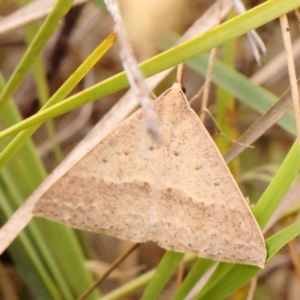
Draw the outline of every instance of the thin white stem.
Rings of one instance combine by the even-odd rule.
[[[252,279],[250,285],[250,286],[246,300],[253,300],[255,291],[257,286],[257,277],[256,277]]]
[[[265,55],[266,53],[266,47],[264,43],[260,37],[255,30],[252,30],[247,33],[247,34],[249,41],[251,47],[253,52],[254,57],[258,64],[261,64],[261,60],[260,53],[261,53]],[[240,0],[232,0],[233,2],[234,7],[237,12],[237,13],[241,14],[246,12],[246,9],[242,1]]]
[[[112,16],[115,24],[115,29],[118,35],[121,46],[120,55],[124,69],[131,87],[133,90],[135,95],[145,112],[144,119],[144,125],[146,129],[157,142],[161,142],[162,138],[159,132],[158,125],[158,119],[156,114],[154,111],[153,105],[150,97],[151,93],[150,89],[146,83],[140,70],[136,59],[133,53],[133,50],[130,43],[129,43],[122,17],[119,10],[118,4],[116,0],[105,0],[106,5]]]

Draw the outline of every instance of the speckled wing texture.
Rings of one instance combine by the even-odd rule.
[[[33,214],[79,229],[103,233],[134,242],[154,241],[163,248],[179,252],[193,253],[201,257],[225,262],[252,265],[264,267],[266,256],[266,249],[261,231],[246,202],[214,142],[195,113],[190,107],[179,87],[176,83],[169,92],[157,99],[154,103],[156,112],[160,119],[160,129],[165,141],[161,145],[148,141],[142,126],[143,112],[139,110],[119,125],[100,143],[54,184],[41,198],[34,208]]]

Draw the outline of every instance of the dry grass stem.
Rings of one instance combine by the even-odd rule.
[[[98,286],[101,283],[121,264],[132,252],[138,248],[140,244],[134,244],[122,255],[115,260],[110,266],[108,270],[104,273],[103,273],[101,277],[97,279],[97,280],[91,288],[90,288],[83,294],[77,299],[79,300],[83,300],[87,298]]]
[[[273,85],[284,77],[288,72],[286,58],[286,51],[284,50],[281,52],[259,69],[251,78],[252,82],[256,84],[264,85],[265,86],[269,86]],[[294,41],[292,46],[293,56],[299,66],[300,54],[300,37]]]
[[[184,259],[182,259],[179,265],[177,274],[176,289],[177,290],[179,289],[182,283],[184,276],[185,267],[185,263]]]
[[[299,146],[300,149],[300,110],[299,97],[299,93],[295,68],[295,64],[294,62],[292,46],[290,32],[287,16],[288,15],[284,15],[280,17],[280,20],[281,28],[283,39],[284,44],[287,54],[287,59],[289,75],[290,80],[291,90],[293,102],[295,116],[297,131],[297,135]]]
[[[203,92],[203,94],[201,106],[201,110],[204,111],[207,107],[209,96],[210,86],[213,74],[213,66],[215,58],[216,58],[217,48],[210,50],[210,52],[208,66],[207,72],[206,74]],[[205,118],[205,114],[202,114],[201,120],[204,124]]]
[[[255,292],[257,285],[257,277],[256,277],[251,280],[249,289],[248,294],[246,300],[253,300]]]
[[[183,83],[183,76],[184,68],[184,64],[182,63],[183,64],[179,64],[177,68],[177,71],[176,82],[180,84],[181,86]]]
[[[224,156],[225,161],[228,163],[238,156],[241,152],[245,150],[246,146],[244,145],[250,145],[261,136],[283,116],[292,106],[292,99],[290,96],[290,89],[285,92],[283,96],[263,115],[239,138],[238,143],[234,144],[233,146]]]

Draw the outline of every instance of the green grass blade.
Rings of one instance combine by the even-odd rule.
[[[177,269],[180,262],[185,254],[167,251],[160,262],[153,277],[147,286],[140,300],[148,300],[157,299],[166,284]]]
[[[41,107],[48,101],[50,95],[48,86],[46,70],[42,56],[38,55],[32,67],[33,74],[37,93],[38,99]],[[56,164],[63,160],[63,154],[61,150],[57,140],[55,126],[53,120],[49,120],[45,123],[48,136],[52,143],[52,150],[55,156]],[[34,37],[38,31],[37,23],[33,23],[25,26],[25,34],[26,40],[29,45],[33,41]],[[26,0],[24,1],[27,3],[30,1]]]
[[[155,274],[155,270],[151,270],[146,273],[139,276],[133,280],[129,282],[124,284],[118,288],[111,292],[105,295],[100,298],[102,300],[115,300],[124,299],[125,297],[130,295],[137,291],[141,290],[151,279],[154,275]]]
[[[146,77],[151,76],[162,71],[194,57],[222,44],[231,39],[235,38],[276,18],[300,6],[300,0],[270,0],[214,28],[200,36],[190,40],[160,54],[140,64],[141,69]],[[118,91],[128,86],[127,78],[124,71],[80,93],[68,98],[64,101],[40,112],[35,115],[0,133],[0,138],[13,134],[33,125],[38,124],[88,103]]]
[[[55,286],[54,285],[52,279],[47,272],[42,264],[26,234],[25,233],[21,233],[13,244],[9,248],[8,250],[24,279],[31,288],[37,299],[60,299],[60,297]],[[0,201],[1,213],[2,217],[8,218],[13,212],[9,204],[11,199],[4,192],[2,187],[0,187]],[[1,179],[6,176],[7,171],[2,170],[0,175]]]
[[[47,245],[59,266],[67,281],[71,290],[75,296],[74,298],[78,297],[90,287],[93,283],[93,278],[86,268],[85,263],[86,260],[73,230],[63,225],[42,219],[37,219],[40,227],[42,225],[43,236],[48,240]],[[97,291],[94,291],[89,297],[88,299],[97,299],[99,296]]]
[[[117,300],[122,299],[127,296],[143,288],[153,277],[156,271],[156,269],[149,271],[142,275],[121,286],[113,291],[101,297],[101,300]],[[190,263],[190,262],[195,260],[195,256],[193,255],[185,255],[183,259],[185,263]],[[175,269],[174,273],[177,270]]]
[[[267,261],[268,261],[273,257],[290,241],[300,235],[300,221],[296,222],[277,233],[267,239],[266,244],[268,251]]]
[[[18,183],[18,189],[20,190],[23,197],[28,197],[32,192],[42,181],[47,175],[47,174],[41,161],[37,156],[35,152],[35,148],[33,143],[30,139],[22,145],[22,155],[20,156],[9,165],[10,170],[15,174],[19,174],[22,179]],[[4,106],[0,111],[0,117],[3,124],[7,127],[19,122],[20,122],[21,118],[20,114],[12,100],[4,105]],[[0,92],[4,86],[4,81],[2,76],[0,72]],[[28,166],[35,171],[29,176],[27,176]],[[3,142],[1,150],[6,147],[6,143]]]
[[[201,292],[194,298],[195,300],[206,299],[211,299],[209,298],[212,294],[214,299],[225,299],[218,294],[225,292],[225,290],[230,291],[229,295],[236,291],[240,287],[245,284],[250,280],[257,275],[260,269],[257,267],[242,265],[234,265],[230,264],[220,263],[215,272],[209,280]],[[228,285],[224,291],[224,284]],[[218,289],[222,284],[222,288]]]
[[[1,185],[10,196],[9,200],[7,199],[7,203],[2,199],[0,206],[2,213],[6,211],[5,219],[8,219],[13,212],[17,208],[21,205],[26,197],[31,194],[38,184],[46,177],[46,173],[41,162],[37,157],[34,150],[34,146],[31,140],[27,140],[19,154],[20,154],[16,159],[11,161],[7,166],[0,171]],[[26,249],[30,248],[33,252],[32,247],[38,246],[38,250],[34,257],[40,252],[48,267],[54,277],[57,281],[56,282],[62,294],[65,299],[72,299],[72,295],[69,290],[64,277],[62,275],[45,242],[43,242],[43,237],[37,227],[37,224],[31,223],[26,229],[23,238],[17,240],[18,248]],[[9,101],[0,112],[1,121],[6,125],[11,125],[20,120],[20,116],[13,102]],[[18,266],[30,264],[32,263],[19,260],[30,259],[32,256],[25,255],[23,258],[19,255],[13,255],[15,262]],[[37,271],[42,273],[46,272],[44,267],[40,266]],[[38,290],[42,290],[42,283],[37,280],[34,282],[39,285]],[[3,85],[3,78],[0,76],[0,91]],[[25,270],[21,269],[20,270],[23,276],[27,278]],[[30,281],[30,286],[33,290],[37,289]],[[33,174],[28,175],[28,171],[29,167]],[[1,143],[1,149],[5,147],[4,143]],[[35,276],[39,276],[37,273]],[[22,180],[17,179],[22,178]]]
[[[56,4],[51,12],[46,19],[39,31],[20,62],[7,83],[7,84],[0,95],[0,107],[2,107],[11,97],[16,90],[27,73],[30,69],[37,57],[41,52],[52,35],[57,28],[62,17],[66,14],[73,4],[73,0],[58,0]]]
[[[36,251],[53,275],[61,292],[65,299],[71,299],[75,297],[69,297],[72,290],[72,295],[79,295],[89,287],[92,283],[92,279],[90,275],[84,267],[84,258],[82,254],[77,240],[72,230],[64,226],[54,224],[51,227],[48,221],[39,219],[30,223],[27,229],[31,238],[30,241],[36,247]],[[14,208],[18,207],[37,187],[46,177],[46,173],[40,160],[36,155],[32,141],[28,140],[22,147],[17,156],[14,157],[6,167],[16,180],[15,185],[11,189],[20,191],[20,199],[15,203]],[[0,112],[3,123],[9,125],[20,120],[20,116],[15,106],[13,101],[8,101]],[[90,298],[96,298],[96,292]],[[48,253],[51,248],[51,255]],[[57,247],[59,242],[61,247]],[[18,260],[19,256],[14,256]],[[22,178],[21,181],[16,179]],[[65,283],[67,281],[67,288]]]
[[[32,248],[36,244],[38,251],[35,251],[41,253],[41,257],[45,262],[62,294],[64,299],[72,299],[73,296],[69,289],[66,279],[62,274],[57,264],[53,258],[52,254],[49,250],[49,248],[44,241],[43,237],[36,223],[31,222],[27,227],[23,234],[25,238],[31,237],[32,239],[26,240],[27,246]],[[22,202],[22,196],[18,189],[18,185],[15,179],[5,167],[0,171],[1,185],[10,196],[5,202],[4,198],[0,203],[1,212],[6,212],[6,219],[8,219],[12,213]],[[25,247],[23,244],[23,238],[18,241],[21,247]],[[17,263],[21,259],[18,256],[14,258]],[[20,271],[24,274],[23,270]],[[33,239],[34,243],[31,243]]]
[[[283,197],[287,192],[295,179],[299,171],[300,167],[300,159],[298,142],[296,141],[289,152],[277,173],[255,206],[253,212],[260,226],[263,228],[266,224],[280,203]]]
[[[216,262],[211,260],[203,259],[198,259],[189,273],[186,277],[172,300],[180,300],[185,299],[185,298],[200,279]]]
[[[79,67],[68,79],[54,95],[49,100],[41,110],[43,110],[60,101],[64,99],[80,81],[90,70],[97,62],[108,50],[113,44],[117,36],[113,33],[106,38],[92,53]],[[18,134],[9,144],[0,154],[0,169],[11,159],[28,139],[38,128],[39,124]]]

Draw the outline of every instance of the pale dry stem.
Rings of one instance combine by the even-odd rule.
[[[78,300],[83,300],[87,298],[98,286],[101,283],[112,273],[114,269],[122,263],[132,252],[138,248],[140,244],[133,244],[126,252],[118,257],[110,266],[107,270],[107,271],[103,273],[101,277],[98,278],[91,288],[90,288],[79,297]]]
[[[178,65],[177,70],[176,82],[180,84],[181,86],[183,83],[183,78],[184,68],[184,64],[182,63]]]
[[[237,143],[233,145],[233,146],[224,156],[225,161],[228,163],[240,154],[246,148],[241,144],[247,145],[251,144],[261,136],[282,117],[292,106],[292,100],[290,96],[290,89],[288,89],[273,106],[252,125],[238,140],[239,144]]]
[[[260,66],[261,62],[261,53],[265,55],[266,53],[266,47],[264,43],[260,37],[255,30],[250,30],[252,31],[247,32],[248,39],[255,59]],[[242,1],[240,0],[232,0],[235,10],[240,14],[245,13],[246,11],[246,9]]]
[[[210,51],[208,66],[208,67],[205,80],[203,92],[203,96],[201,106],[201,110],[203,110],[208,107],[207,106],[209,97],[210,86],[213,74],[213,66],[215,58],[216,58],[217,48],[215,48]],[[205,116],[203,113],[202,115],[201,120],[203,124],[205,120]]]
[[[114,20],[115,25],[115,29],[118,35],[121,46],[120,55],[124,69],[131,87],[142,108],[144,109],[145,113],[144,117],[143,124],[146,130],[153,138],[156,142],[161,143],[162,139],[161,133],[159,131],[159,124],[157,116],[154,110],[150,95],[151,95],[151,90],[144,79],[142,74],[139,68],[131,46],[129,42],[121,14],[120,13],[117,1],[113,0],[105,0],[106,5],[110,12]]]
[[[257,286],[257,277],[255,277],[251,280],[249,289],[248,294],[246,300],[253,300],[255,291]]]
[[[182,283],[184,275],[185,265],[185,261],[186,260],[182,259],[178,267],[177,278],[176,286],[176,290],[180,290],[179,289]]]
[[[284,44],[286,52],[287,52],[287,59],[289,74],[291,88],[294,110],[297,130],[297,135],[299,147],[300,149],[300,114],[299,93],[297,83],[297,79],[296,75],[294,59],[293,55],[291,39],[289,26],[287,17],[288,16],[284,15],[280,17],[280,21],[283,39]]]

